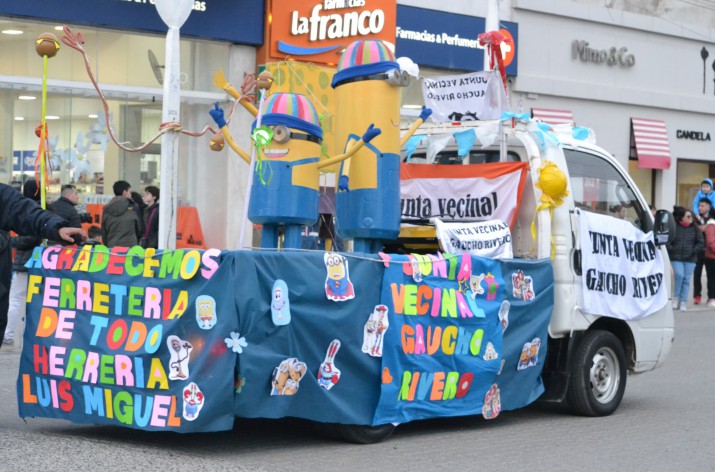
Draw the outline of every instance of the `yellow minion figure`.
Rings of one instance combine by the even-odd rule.
[[[400,228],[400,149],[423,121],[432,113],[426,108],[400,142],[400,88],[409,85],[409,75],[400,69],[393,53],[381,40],[363,40],[351,43],[342,54],[332,84],[336,94],[336,140],[347,144],[360,138],[352,133],[374,122],[382,130],[382,134],[371,143],[357,152],[351,160],[346,174],[341,176],[336,200],[337,230],[345,237],[354,239],[354,251],[359,252],[378,252],[381,248],[381,240],[392,240],[397,238]]]
[[[271,143],[257,148],[257,161],[261,163],[256,169],[250,197],[248,217],[251,222],[263,225],[261,246],[265,248],[277,248],[278,226],[284,225],[284,248],[301,248],[301,226],[314,224],[318,217],[319,183],[319,170],[349,158],[376,136],[380,135],[380,130],[371,125],[360,139],[350,146],[345,153],[328,159],[320,160],[323,135],[317,112],[312,104],[304,95],[291,93],[275,93],[266,100],[265,110],[261,118],[261,127],[268,126],[272,131]],[[228,144],[249,164],[251,159],[249,155],[238,147],[232,139],[223,116],[223,110],[217,105],[209,112],[219,127]]]

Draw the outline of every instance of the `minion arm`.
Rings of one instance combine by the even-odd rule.
[[[351,144],[345,153],[333,157],[322,161],[318,163],[317,168],[319,169],[330,166],[338,162],[341,162],[351,157],[352,156],[365,145],[365,141],[361,138],[360,140]]]
[[[432,110],[423,106],[420,114],[418,118],[411,126],[405,134],[402,139],[400,143],[400,148],[403,148],[415,132],[420,125],[432,114]]]
[[[229,145],[246,163],[250,165],[251,157],[242,149],[235,143],[227,127],[228,126],[223,126],[220,130],[226,141]]]
[[[258,113],[257,108],[243,97],[226,79],[222,69],[220,69],[214,73],[213,82],[214,85],[224,90],[249,112],[255,117]]]
[[[418,118],[410,127],[402,138],[400,144],[400,148],[403,148],[419,127],[425,121],[421,118]]]

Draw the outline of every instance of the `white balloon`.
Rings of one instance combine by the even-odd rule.
[[[166,25],[170,28],[180,28],[188,18],[192,10],[194,4],[194,0],[155,0],[155,6],[160,16]]]

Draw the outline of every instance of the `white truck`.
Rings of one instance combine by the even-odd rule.
[[[606,213],[615,205],[626,207],[626,219],[645,232],[654,231],[657,248],[662,254],[667,269],[669,262],[665,246],[673,230],[672,216],[666,211],[659,211],[653,219],[647,202],[628,174],[613,156],[595,144],[592,139],[574,139],[571,126],[552,129],[560,144],[554,147],[541,146],[533,132],[534,122],[471,122],[438,124],[426,123],[415,134],[436,135],[474,128],[478,136],[496,136],[495,144],[485,148],[478,141],[464,158],[458,158],[456,146],[448,146],[428,163],[424,143],[411,156],[410,163],[469,164],[511,161],[529,162],[530,167],[517,220],[511,230],[514,258],[550,258],[553,245],[554,307],[549,326],[548,352],[542,376],[546,390],[541,400],[567,402],[574,412],[588,416],[605,416],[615,411],[621,402],[625,389],[627,374],[647,372],[662,364],[668,356],[674,336],[674,319],[671,304],[667,303],[658,311],[637,321],[626,321],[606,316],[596,316],[584,313],[580,307],[582,287],[581,254],[578,248],[578,226],[574,209]],[[538,170],[544,158],[554,162],[567,176],[569,193],[563,204],[555,208],[551,217],[548,210],[538,211],[536,241],[532,238],[532,226],[541,192],[534,184],[538,179]],[[432,225],[403,225],[398,244],[386,250],[434,251],[436,247],[435,231]],[[669,270],[665,270],[665,283],[659,288],[669,294],[672,284]],[[590,204],[586,206],[586,192]]]

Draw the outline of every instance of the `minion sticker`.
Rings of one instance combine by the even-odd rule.
[[[195,305],[196,307],[196,318],[200,328],[206,330],[213,328],[217,321],[216,306],[216,302],[214,298],[208,295],[199,295],[196,299]]]
[[[362,137],[346,149],[345,153],[328,159],[320,160],[323,135],[318,114],[311,102],[304,95],[291,93],[275,93],[266,100],[265,112],[261,117],[261,126],[268,126],[272,131],[271,142],[257,149],[257,161],[261,163],[256,169],[250,195],[248,217],[251,222],[262,225],[261,247],[276,248],[278,243],[278,227],[284,225],[284,248],[301,248],[301,226],[314,224],[318,220],[319,183],[319,170],[347,159],[382,132],[373,126],[369,126]],[[250,164],[251,156],[235,144],[226,125],[222,110],[217,103],[210,113],[228,144],[246,163]]]
[[[288,358],[281,362],[279,366],[274,369],[271,384],[271,396],[282,395],[295,395],[298,390],[300,381],[307,371],[307,365],[296,358]]]
[[[336,141],[347,146],[359,137],[352,134],[374,122],[383,131],[380,136],[356,152],[349,164],[341,166],[338,191],[336,198],[337,230],[347,238],[354,238],[354,252],[376,253],[381,250],[381,240],[396,240],[400,229],[400,181],[399,177],[400,149],[412,135],[420,124],[431,114],[431,110],[424,109],[406,135],[400,141],[400,88],[408,86],[410,81],[409,75],[400,69],[393,52],[380,40],[361,40],[349,44],[339,60],[337,70],[331,83],[336,95]]]
[[[289,324],[291,320],[289,294],[287,285],[283,280],[279,279],[274,282],[272,293],[271,307],[272,321],[277,326],[281,326]]]
[[[349,277],[348,260],[343,256],[337,253],[326,252],[324,255],[324,261],[327,271],[327,275],[325,283],[326,297],[333,301],[345,301],[354,298],[355,294],[353,285]]]

